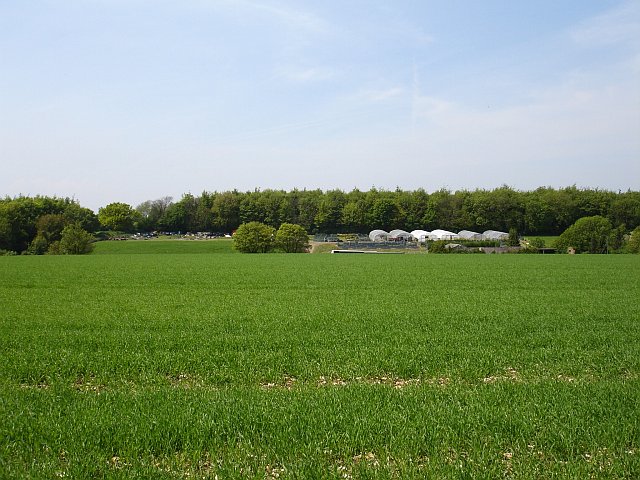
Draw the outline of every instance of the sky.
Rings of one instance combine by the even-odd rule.
[[[0,0],[0,196],[49,195],[72,197],[93,210],[117,201],[135,205],[150,199],[209,191],[269,189],[406,189],[489,189],[507,185],[522,191],[542,186],[640,190],[640,0],[321,0]]]

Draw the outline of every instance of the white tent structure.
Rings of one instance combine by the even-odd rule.
[[[461,239],[468,240],[474,240],[478,241],[480,240],[484,240],[484,236],[481,234],[476,232],[465,230],[461,230],[458,234]]]
[[[410,240],[413,238],[411,234],[403,230],[397,229],[390,231],[388,239],[397,241],[400,240],[406,240],[404,241]]]
[[[378,242],[387,241],[388,237],[389,237],[389,233],[383,230],[374,230],[369,233],[369,237],[372,242]]]
[[[424,230],[415,230],[411,232],[412,237],[417,241],[423,243],[428,239],[430,233]]]
[[[440,229],[437,229],[432,231],[429,235],[429,240],[452,240],[459,239],[459,235],[453,232],[448,231]]]
[[[488,230],[484,232],[483,233],[484,237],[489,240],[504,240],[508,239],[509,234],[504,232],[496,231],[492,230]]]

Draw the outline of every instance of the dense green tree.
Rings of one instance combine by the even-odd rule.
[[[128,204],[120,202],[115,202],[99,209],[98,216],[99,222],[105,229],[109,230],[127,232],[132,232],[134,229],[134,225],[139,214]]]
[[[11,224],[9,218],[7,214],[5,205],[0,204],[0,250],[4,251],[8,250],[11,245],[12,233]]]
[[[213,229],[214,223],[214,216],[212,211],[212,207],[215,196],[215,194],[211,194],[204,191],[201,196],[196,199],[196,205],[193,223],[190,227],[190,231],[197,232],[209,232]]]
[[[276,228],[284,221],[281,217],[282,207],[285,197],[285,191],[270,190],[266,190],[257,193],[256,199],[259,211],[262,217],[261,221],[270,226]]]
[[[284,193],[283,197],[280,203],[280,210],[279,215],[282,223],[287,223],[299,224],[299,202],[301,194],[296,188],[293,191]]]
[[[315,220],[319,208],[320,200],[323,196],[323,192],[319,190],[304,190],[300,192],[298,202],[298,221],[297,223],[304,227],[307,231],[311,231],[317,233],[315,226]]]
[[[259,201],[260,191],[256,190],[252,192],[246,192],[242,197],[239,208],[239,217],[241,223],[248,223],[254,221],[264,223],[266,214],[263,210],[263,204]]]
[[[50,245],[51,245],[59,240],[57,240],[50,242],[42,235],[37,235],[30,243],[27,249],[26,253],[32,255],[44,255],[49,249]]]
[[[524,232],[529,235],[536,234],[541,234],[551,230],[546,226],[552,224],[550,217],[550,209],[544,198],[536,192],[526,192],[522,194],[523,214],[522,222]]]
[[[226,232],[231,232],[238,228],[240,224],[240,212],[241,194],[235,191],[216,194],[211,207],[214,228],[219,231]]]
[[[60,240],[62,235],[62,231],[68,223],[68,221],[63,214],[45,214],[38,218],[36,222],[37,233],[35,238],[30,243],[27,252],[31,254],[40,255],[46,253],[50,245]]]
[[[50,243],[54,241],[60,240],[63,230],[68,223],[68,221],[64,214],[45,214],[36,220],[37,235],[43,237],[46,241]]]
[[[404,219],[402,223],[405,230],[410,231],[418,229],[423,229],[423,219],[427,209],[429,198],[428,194],[422,189],[419,189],[413,192],[403,192],[397,189],[396,193],[399,197],[399,207],[401,214]]]
[[[234,248],[243,253],[266,253],[272,250],[274,246],[276,231],[273,227],[264,224],[260,222],[249,222],[240,225],[233,236]]]
[[[640,225],[640,192],[616,192],[570,187],[559,189],[541,187],[533,191],[517,191],[505,185],[493,190],[451,191],[444,189],[429,194],[423,190],[405,191],[398,188],[394,191],[371,189],[365,192],[355,189],[347,193],[337,190],[294,190],[290,192],[275,190],[240,192],[203,193],[199,196],[187,194],[178,202],[172,204],[170,198],[144,202],[137,207],[131,219],[125,221],[124,229],[144,231],[157,230],[191,232],[213,230],[231,232],[242,223],[258,221],[277,228],[283,223],[299,224],[311,233],[366,233],[376,228],[413,230],[442,228],[454,231],[467,229],[481,232],[488,229],[505,230],[515,228],[523,235],[559,235],[580,218],[597,215],[608,218],[614,228],[624,225],[630,230]],[[35,222],[44,214],[63,215],[67,223],[80,222],[83,229],[92,232],[99,228],[98,218],[91,210],[81,207],[75,200],[45,197],[0,198],[0,250],[25,251],[39,233]]]
[[[608,245],[609,251],[621,251],[625,244],[625,236],[627,232],[625,225],[620,225],[617,227],[612,229],[609,235],[608,241]]]
[[[68,255],[77,255],[90,253],[93,249],[94,245],[93,243],[94,239],[92,235],[82,228],[80,223],[67,225],[63,230],[59,244],[59,252]]]
[[[197,221],[197,214],[199,199],[187,192],[179,201],[168,206],[157,224],[160,230],[175,232],[194,232],[200,230]]]
[[[63,215],[66,221],[66,224],[78,223],[82,228],[88,232],[96,232],[100,227],[100,223],[96,214],[91,209],[82,207],[78,203],[72,202],[64,210]]]
[[[309,240],[307,231],[302,226],[288,223],[283,223],[277,231],[275,238],[275,247],[286,253],[307,253],[309,246]]]
[[[640,226],[634,229],[631,234],[627,246],[627,250],[631,253],[640,254]]]
[[[399,222],[399,214],[400,212],[397,204],[392,199],[386,198],[378,198],[373,204],[370,213],[371,229],[380,229],[388,231],[394,229]]]
[[[513,227],[509,229],[509,235],[507,240],[507,244],[510,246],[519,246],[520,244],[519,235],[517,229]]]
[[[468,228],[461,223],[459,219],[459,215],[464,199],[461,195],[457,197],[446,189],[442,189],[433,193],[429,197],[429,203],[427,212],[431,214],[431,221],[425,226],[427,230],[432,230],[437,228],[441,228],[453,230],[458,230],[464,228]]]
[[[361,200],[351,200],[345,204],[342,210],[341,215],[340,223],[344,231],[349,232],[363,232],[367,230],[369,225],[367,221],[367,209],[364,200],[360,199]]]
[[[326,192],[320,200],[314,221],[317,231],[322,232],[337,232],[341,231],[341,223],[342,209],[346,202],[345,196],[343,192],[339,190],[333,190]]]
[[[148,200],[138,205],[135,210],[139,213],[138,226],[138,230],[144,232],[158,231],[160,220],[172,203],[172,197],[167,196],[156,200]]]
[[[623,224],[627,226],[628,228],[633,229],[640,225],[640,192],[634,192],[631,191],[615,195],[611,202],[609,211],[607,216],[614,226]]]
[[[0,199],[0,250],[6,250],[20,252],[25,250],[37,234],[36,221],[42,216],[48,214],[62,214],[69,208],[77,206],[76,202],[70,198],[42,197],[22,197]]]
[[[608,241],[612,228],[611,224],[608,219],[601,216],[593,216],[591,217],[584,217],[579,219],[562,233],[556,242],[556,248],[561,251],[566,251],[567,248],[571,247],[575,248],[577,253],[607,253],[608,245]]]

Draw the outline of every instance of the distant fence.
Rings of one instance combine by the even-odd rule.
[[[372,242],[342,242],[340,245],[340,249],[346,250],[349,249],[359,250],[364,249],[373,249],[377,250],[394,249],[419,249],[418,244],[414,242]]]

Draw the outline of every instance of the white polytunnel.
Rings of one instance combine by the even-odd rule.
[[[389,237],[389,233],[383,230],[374,230],[369,233],[369,237],[371,241],[376,242],[386,241]]]
[[[416,241],[421,242],[425,242],[428,238],[429,234],[430,233],[424,230],[414,230],[410,233]]]
[[[488,230],[484,232],[483,233],[484,237],[489,240],[505,240],[509,237],[508,233],[492,230]]]
[[[389,232],[389,236],[388,238],[392,240],[410,240],[413,238],[411,234],[410,233],[403,230],[397,229],[396,229]]]
[[[483,234],[467,230],[463,230],[458,233],[460,239],[469,240],[484,240],[484,238]]]
[[[436,229],[431,232],[429,236],[430,241],[431,240],[451,240],[458,239],[459,235],[453,232],[448,231],[440,229]]]

